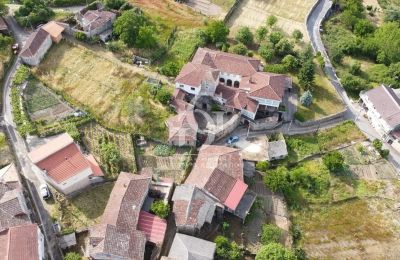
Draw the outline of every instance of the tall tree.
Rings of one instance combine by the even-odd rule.
[[[148,24],[148,20],[143,14],[138,12],[133,9],[121,13],[123,14],[115,21],[114,26],[113,32],[125,43],[130,47],[135,46],[141,27]]]
[[[309,89],[313,86],[315,77],[315,72],[314,65],[312,61],[313,60],[307,60],[300,69],[299,72],[298,76],[299,80],[299,84],[303,87],[307,89]]]
[[[244,26],[240,28],[236,34],[235,39],[241,43],[245,44],[243,45],[248,45],[252,43],[253,43],[253,33],[251,32],[249,27],[245,26]]]
[[[205,30],[205,33],[209,42],[214,43],[225,43],[228,35],[229,33],[229,28],[225,25],[223,21],[217,20],[212,20],[207,26]]]

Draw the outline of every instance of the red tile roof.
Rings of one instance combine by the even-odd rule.
[[[194,116],[193,110],[186,110],[172,117],[167,120],[167,124],[169,132],[168,140],[170,141],[174,140],[187,141],[196,141],[197,139],[198,124]]]
[[[195,164],[190,174],[185,182],[186,183],[194,185],[207,191],[219,199],[220,203],[225,203],[228,199],[230,207],[234,205],[231,200],[236,201],[236,200],[230,198],[231,192],[234,188],[237,181],[243,181],[243,161],[238,149],[236,149],[224,146],[208,145],[203,145],[200,150]]]
[[[249,186],[242,181],[238,180],[237,180],[226,199],[224,203],[224,205],[233,210],[235,210],[239,204],[239,203],[244,195],[248,187]]]
[[[258,71],[261,64],[261,62],[257,59],[240,55],[217,51],[206,48],[198,48],[194,57],[193,58],[192,63],[205,65],[223,72],[244,76],[248,76],[253,74]]]
[[[108,22],[114,19],[116,16],[113,12],[96,10],[88,10],[83,16],[84,30],[87,31],[96,29],[102,26]]]
[[[40,170],[45,170],[47,175],[57,183],[61,183],[89,168],[93,172],[95,176],[101,176],[98,166],[94,159],[89,157],[89,161],[82,153],[71,137],[67,134],[63,134],[41,146],[28,154],[30,158]]]
[[[249,96],[280,101],[283,99],[286,87],[288,81],[288,77],[285,75],[276,74],[260,72],[258,72],[248,77],[242,78],[240,85],[240,89],[244,89],[249,92]]]
[[[151,176],[143,175],[135,175],[131,173],[121,172],[115,184],[111,193],[105,210],[102,217],[101,223],[91,228],[90,231],[89,254],[94,257],[97,253],[104,254],[109,254],[130,259],[143,259],[146,240],[146,236],[142,231],[138,230],[138,223],[141,209],[148,192],[151,182]]]
[[[45,41],[47,37],[50,37],[49,33],[44,30],[45,29],[39,28],[38,30],[32,33],[31,34],[27,40],[22,50],[20,55],[24,57],[30,57],[35,56],[37,52]]]
[[[167,227],[167,223],[166,220],[160,218],[154,215],[144,211],[140,211],[139,216],[138,225],[137,229],[143,232],[146,236],[147,240],[156,244],[161,244],[163,243]]]
[[[86,160],[87,160],[91,168],[93,175],[93,176],[100,177],[104,176],[104,174],[102,170],[92,154],[90,154],[86,156]]]
[[[203,82],[211,82],[215,84],[218,80],[219,75],[219,71],[217,70],[201,64],[198,64],[190,62],[185,65],[184,66],[177,77],[176,76],[175,82],[195,87],[199,87],[202,83]]]
[[[35,259],[39,259],[38,227],[37,224],[28,224],[26,225],[18,226],[9,228],[8,230],[0,233],[0,260],[20,260]]]

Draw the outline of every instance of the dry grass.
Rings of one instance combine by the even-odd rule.
[[[164,106],[153,100],[143,83],[144,77],[136,72],[132,66],[123,66],[119,63],[80,46],[76,46],[63,42],[50,49],[51,50],[39,67],[34,70],[34,74],[43,82],[48,86],[57,92],[62,93],[67,100],[78,105],[86,107],[100,122],[109,127],[143,134],[151,136],[155,138],[163,138],[165,135],[165,126],[163,122],[170,115]]]
[[[52,218],[57,220],[61,223],[62,229],[71,229],[75,230],[84,229],[99,223],[109,198],[109,196],[114,185],[114,183],[107,183],[94,187],[89,190],[82,193],[72,199],[68,200],[59,193],[53,192],[57,200],[51,205],[50,213]]]
[[[337,93],[334,87],[326,76],[325,76],[320,68],[317,68],[315,81],[315,85],[312,91],[313,98],[313,102],[310,107],[306,107],[302,106],[300,102],[297,108],[299,116],[305,121],[310,120],[314,120],[333,114],[337,113],[343,110],[344,106],[341,99]],[[303,94],[304,90],[300,90],[299,97]],[[293,80],[297,83],[297,78]]]
[[[287,34],[291,34],[292,30],[298,29],[302,31],[305,39],[308,39],[305,24],[305,19],[308,13],[315,1],[313,0],[280,0],[282,1],[274,0],[243,0],[229,21],[228,24],[231,29],[232,33],[235,33],[238,27],[243,26],[248,26],[251,28],[255,29],[260,26],[265,24],[266,19],[269,15],[273,15],[278,18],[277,27]]]
[[[130,2],[144,10],[147,13],[154,18],[154,17],[158,17],[164,20],[168,23],[174,24],[175,26],[179,26],[191,28],[201,26],[203,21],[203,16],[195,12],[190,8],[184,4],[180,4],[172,0],[130,0]]]

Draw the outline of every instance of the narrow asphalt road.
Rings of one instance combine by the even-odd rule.
[[[380,135],[378,133],[372,126],[366,117],[363,116],[363,110],[358,103],[351,100],[342,86],[328,55],[322,40],[320,32],[321,25],[324,19],[330,11],[333,4],[331,0],[320,0],[308,17],[306,26],[313,48],[315,52],[320,52],[324,58],[325,62],[325,72],[335,89],[342,99],[347,108],[346,118],[354,121],[361,131],[371,140],[380,139]],[[400,171],[400,154],[390,145],[384,142],[384,148],[389,149],[390,153],[388,160],[396,167],[398,174]]]
[[[1,118],[4,119],[2,123],[7,131],[9,137],[11,138],[14,152],[17,163],[20,167],[21,172],[26,181],[28,190],[35,208],[36,214],[36,222],[38,222],[44,235],[46,242],[46,249],[51,260],[62,260],[62,254],[58,244],[58,240],[54,232],[51,219],[47,211],[44,207],[42,198],[39,195],[39,187],[44,181],[42,178],[41,174],[28,158],[28,150],[24,139],[19,134],[14,123],[11,108],[11,99],[10,95],[11,89],[11,80],[17,68],[21,65],[18,56],[6,75],[5,82],[3,88],[3,106]],[[6,17],[6,20],[17,42],[22,46],[25,42],[29,34],[17,25],[15,21],[12,17]]]

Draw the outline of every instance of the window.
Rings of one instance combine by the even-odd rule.
[[[190,88],[192,89],[190,90],[195,91],[195,88],[193,87]]]
[[[181,83],[180,88],[184,88],[184,84],[183,86]]]

